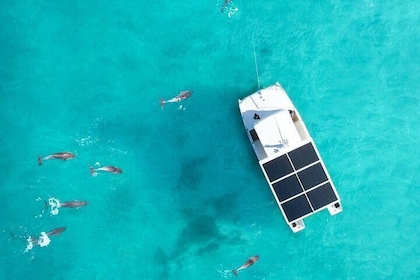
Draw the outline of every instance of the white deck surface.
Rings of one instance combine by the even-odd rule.
[[[260,90],[261,94],[257,92],[247,97],[246,99],[253,103],[253,108],[260,110],[275,110],[281,108],[292,108],[294,107],[291,101],[288,96],[280,85],[276,85]]]
[[[295,109],[291,101],[286,93],[280,85],[274,85],[259,91],[239,101],[239,105],[241,113],[242,113],[246,128],[249,130],[253,129],[255,122],[253,118],[255,113],[259,115],[261,119],[263,119],[277,111],[281,109],[291,110]]]
[[[302,141],[300,137],[289,113],[287,110],[280,110],[266,118],[256,123],[254,127],[259,137],[261,143],[268,157],[274,154],[281,152],[282,149],[286,147],[293,143],[298,143]]]

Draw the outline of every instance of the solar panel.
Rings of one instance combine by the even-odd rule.
[[[316,210],[325,206],[337,200],[337,197],[334,192],[330,183],[327,183],[323,185],[312,190],[307,193],[309,200],[313,208]]]
[[[282,204],[282,207],[287,218],[289,222],[290,222],[308,214],[312,212],[313,212],[310,206],[305,194],[303,194],[299,196]]]
[[[296,220],[308,214],[332,203],[338,199],[328,178],[326,171],[321,163],[319,158],[312,143],[309,143],[294,150],[280,156],[262,165],[265,171],[277,198],[289,222]]]
[[[286,154],[276,158],[268,162],[263,164],[263,167],[270,181],[271,182],[272,182],[293,172],[294,171],[288,158]]]
[[[298,194],[304,191],[303,190],[301,186],[301,185],[298,180],[297,176],[294,173],[293,175],[288,177],[273,184],[272,183],[273,189],[274,189],[277,196],[281,202]]]
[[[307,190],[319,184],[328,180],[328,179],[324,170],[320,162],[316,164],[299,172],[298,173],[299,178],[305,190]]]
[[[289,152],[288,154],[292,162],[295,169],[297,170],[303,167],[315,162],[319,160],[319,159],[311,142],[294,150]]]

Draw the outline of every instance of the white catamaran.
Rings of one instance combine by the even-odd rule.
[[[303,219],[326,208],[332,216],[342,211],[340,199],[334,185],[318,151],[299,113],[280,84],[276,83],[275,85],[259,90],[239,101],[239,106],[243,121],[250,141],[258,159],[260,166],[281,211],[287,223],[294,233],[306,228]]]

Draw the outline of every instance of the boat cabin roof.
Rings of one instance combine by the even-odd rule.
[[[280,152],[284,148],[302,141],[299,135],[288,110],[278,110],[273,113],[269,116],[256,122],[254,126],[255,131],[262,145],[267,156],[269,157]]]

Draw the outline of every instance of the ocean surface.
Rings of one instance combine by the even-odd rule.
[[[238,279],[420,279],[420,261],[420,2],[415,0],[295,1],[233,1],[224,6],[223,1],[132,1],[90,1],[2,0],[0,4],[0,249],[0,279],[236,279],[231,270],[240,266],[251,256],[260,255],[259,261],[251,267],[238,273]],[[236,100],[276,82],[283,86],[298,109],[318,147],[342,200],[343,212],[332,217],[326,210],[305,219],[306,229],[296,234],[289,229],[266,183],[244,129]],[[30,247],[27,238],[64,226],[65,232],[50,237],[50,245]],[[59,208],[52,212],[44,206],[49,201],[88,200],[89,204],[78,209]],[[90,176],[89,166],[118,165],[124,172],[117,175],[101,172],[96,176]],[[46,160],[38,167],[37,157],[64,151],[76,154],[73,160]],[[183,90],[193,90],[192,96],[185,101],[160,106],[159,99],[170,99]]]

